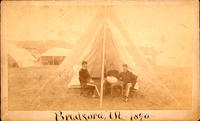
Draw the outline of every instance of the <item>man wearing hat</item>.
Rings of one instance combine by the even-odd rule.
[[[81,87],[81,91],[80,95],[84,95],[84,97],[87,93],[87,83],[90,79],[91,78],[89,73],[87,69],[87,62],[85,61],[82,62],[82,67],[79,72],[79,78]]]
[[[121,65],[123,66],[123,73],[122,71],[119,75],[119,80],[123,81],[125,89],[124,100],[126,103],[128,101],[129,91],[130,93],[130,88],[135,86],[136,82],[137,76],[133,74],[133,73],[128,70],[128,65],[126,64]]]
[[[81,87],[81,91],[80,95],[83,96],[81,95],[86,96],[88,96],[91,92],[93,94],[92,97],[96,97],[95,90],[95,88],[87,85],[87,83],[92,81],[91,78],[91,77],[87,69],[87,61],[83,61],[82,63],[82,67],[79,72],[79,78]]]

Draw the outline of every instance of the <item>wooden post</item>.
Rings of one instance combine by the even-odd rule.
[[[102,66],[101,79],[101,86],[100,99],[100,108],[102,108],[103,97],[103,93],[104,79],[104,72],[105,58],[105,48],[106,34],[106,32],[105,23],[106,25],[105,21],[106,22],[104,18],[104,22],[103,26],[104,31],[103,34],[104,34],[103,39],[103,44],[102,57]]]

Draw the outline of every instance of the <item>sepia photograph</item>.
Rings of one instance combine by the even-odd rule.
[[[199,6],[198,1],[192,0],[187,1],[183,0],[171,1],[150,1],[132,1],[127,2],[113,1],[106,1],[102,2],[94,1],[5,1],[1,3],[1,69],[2,78],[1,87],[2,116],[8,117],[10,112],[27,111],[31,116],[30,111],[55,111],[56,121],[59,115],[63,115],[61,111],[115,111],[143,111],[147,110],[156,111],[193,111],[195,108],[196,117],[200,111],[196,112],[199,96],[199,26]],[[147,118],[152,115],[144,115],[142,119]],[[185,118],[190,119],[189,115],[183,114]],[[12,113],[18,119],[17,114]]]

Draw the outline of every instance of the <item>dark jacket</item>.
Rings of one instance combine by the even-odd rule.
[[[135,84],[137,79],[137,76],[132,73],[133,72],[128,71],[126,72],[121,72],[119,75],[119,79],[125,83],[125,84],[130,83],[131,83]]]
[[[87,81],[91,78],[89,73],[87,69],[81,69],[79,72],[79,77],[80,83],[87,83]]]

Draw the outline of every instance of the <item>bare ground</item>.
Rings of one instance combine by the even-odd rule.
[[[53,84],[53,86],[50,84],[45,86],[45,90],[41,90],[41,88],[48,80],[51,75],[55,75],[55,71],[58,66],[48,66],[44,67],[20,68],[9,68],[8,73],[8,86],[9,84],[8,93],[8,106],[9,110],[21,110],[25,111],[32,110],[99,110],[99,98],[83,97],[79,96],[79,89],[67,89],[67,81],[61,81]],[[166,103],[158,104],[154,99],[159,92],[155,92],[154,96],[147,96],[140,91],[140,90],[134,93],[127,103],[123,102],[121,97],[116,93],[114,97],[111,97],[108,95],[104,97],[102,110],[177,110],[175,109],[182,110],[191,109],[192,103],[192,73],[191,69],[178,68],[166,67],[157,67],[157,72],[160,78],[160,81],[170,90],[170,94],[176,98],[179,103],[178,107],[176,102],[165,102],[166,98],[158,99]]]

